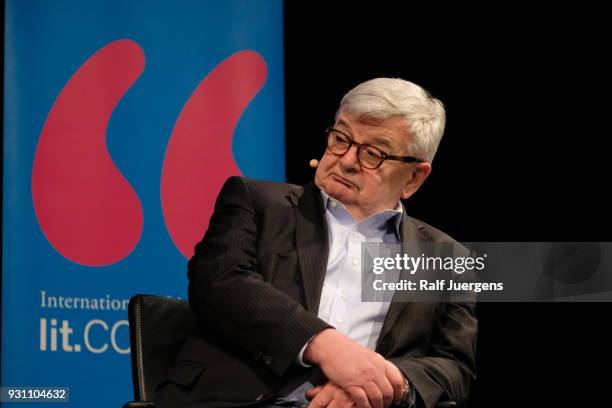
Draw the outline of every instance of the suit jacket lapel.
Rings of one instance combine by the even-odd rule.
[[[299,191],[293,191],[289,193],[289,198],[294,205],[296,221],[296,245],[305,295],[307,309],[316,315],[318,311],[323,283],[326,269],[329,249],[327,226],[323,206],[322,198],[318,189],[312,182],[305,186],[301,195]]]
[[[419,232],[424,226],[416,222],[416,220],[406,215],[406,209],[404,208],[400,225],[400,236],[402,253],[411,254],[420,254],[419,247],[422,241]],[[393,297],[391,305],[390,305],[382,327],[379,339],[383,338],[391,329],[394,325],[401,311],[409,304],[410,294],[400,294],[396,292]],[[400,273],[400,280],[405,279],[410,279],[410,272],[404,269]],[[401,301],[397,300],[401,296]]]

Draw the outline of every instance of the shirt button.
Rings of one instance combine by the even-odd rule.
[[[331,207],[335,209],[337,207],[337,203],[333,201],[331,203]]]
[[[343,322],[343,318],[340,317],[336,319],[339,324],[342,324]]]
[[[357,259],[353,259],[352,261],[352,265],[356,267],[360,264],[359,263]]]

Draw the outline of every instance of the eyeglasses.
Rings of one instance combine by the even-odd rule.
[[[334,154],[341,156],[347,153],[353,145],[357,146],[357,156],[361,165],[365,168],[373,170],[381,166],[385,160],[393,160],[411,163],[420,163],[425,161],[411,156],[398,156],[390,155],[376,147],[366,144],[357,143],[348,135],[334,128],[326,128],[327,138],[327,146],[329,151]]]

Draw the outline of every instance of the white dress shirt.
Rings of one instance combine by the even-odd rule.
[[[329,248],[328,260],[318,312],[318,317],[325,321],[350,338],[368,348],[374,349],[391,302],[361,302],[361,243],[366,242],[376,242],[395,243],[399,242],[399,226],[403,209],[399,201],[394,209],[384,210],[358,222],[349,213],[343,204],[321,191],[328,228]],[[298,355],[298,362],[307,367],[302,358],[308,342]]]

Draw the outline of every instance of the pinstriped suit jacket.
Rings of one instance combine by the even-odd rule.
[[[327,262],[328,248],[326,224],[320,192],[313,183],[303,187],[286,184],[230,177],[220,192],[208,230],[189,263],[189,301],[199,320],[197,330],[184,346],[157,392],[156,407],[219,407],[248,405],[290,390],[312,376],[314,370],[297,366],[294,359],[303,346],[313,335],[330,326],[316,316]],[[473,303],[427,302],[392,302],[378,339],[376,351],[399,366],[415,387],[420,405],[433,408],[438,400],[466,400],[475,374],[475,350],[477,326]],[[402,242],[454,242],[447,235],[407,215],[405,211],[400,226]]]

